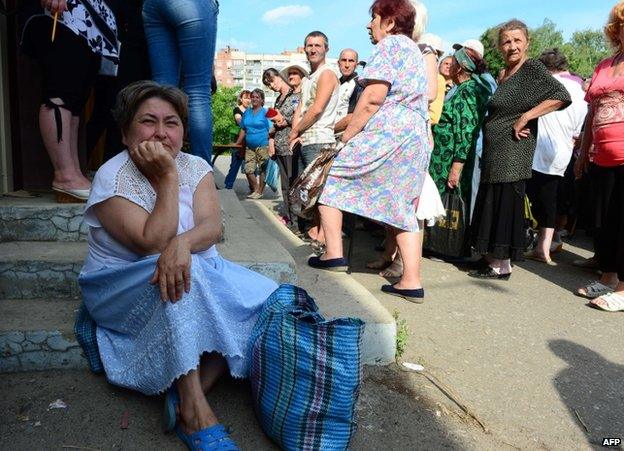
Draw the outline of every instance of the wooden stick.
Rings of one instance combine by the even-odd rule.
[[[56,11],[54,15],[54,19],[51,37],[51,42],[54,42],[55,38],[56,31],[58,19],[58,11]]]

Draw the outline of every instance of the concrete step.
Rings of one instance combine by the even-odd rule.
[[[80,293],[77,278],[87,252],[87,244],[83,242],[55,242],[16,241],[0,243],[0,343],[0,372],[77,368],[86,368],[86,362],[73,335],[73,325],[75,313],[80,301]],[[294,260],[275,238],[269,235],[240,204],[239,200],[230,192],[224,192],[220,194],[224,217],[224,241],[218,244],[219,251],[224,258],[254,270],[280,283],[297,283],[297,278]]]
[[[79,296],[77,278],[87,253],[87,243],[80,241],[71,242],[53,241],[13,241],[0,243],[0,299],[70,298]],[[216,246],[223,257],[262,274],[280,283],[296,283],[295,264],[291,256],[275,239],[265,232],[249,214],[243,209],[235,195],[228,191],[220,191],[220,197],[224,218],[224,240]]]
[[[38,370],[87,368],[87,364],[80,347],[76,341],[73,332],[74,317],[80,301],[62,299],[8,300],[0,300],[0,367],[0,373]]]
[[[83,222],[83,216],[84,204],[80,203],[74,204],[57,204],[52,194],[43,194],[39,197],[33,198],[20,198],[0,197],[0,241],[86,241],[87,227]]]
[[[77,278],[87,252],[87,244],[83,242],[57,242],[17,241],[0,243],[0,298],[5,299],[67,298],[76,297],[80,295]]]

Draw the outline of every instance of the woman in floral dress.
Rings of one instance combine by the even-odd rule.
[[[392,226],[404,261],[404,273],[397,285],[383,285],[382,291],[409,299],[422,298],[424,293],[420,279],[418,260],[419,235],[421,226],[416,216],[416,209],[427,169],[430,155],[427,130],[427,84],[422,54],[411,37],[416,11],[408,1],[376,0],[371,7],[372,19],[368,27],[372,42],[377,45],[359,82],[365,87],[350,124],[343,135],[339,147],[343,146],[336,158],[319,201],[322,226],[325,232],[327,245],[325,254],[309,259],[310,266],[333,270],[345,270],[348,263],[343,256],[341,232],[343,210]]]

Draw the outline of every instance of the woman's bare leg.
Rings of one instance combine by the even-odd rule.
[[[263,194],[266,185],[265,178],[265,173],[260,173],[259,177],[258,178],[258,183],[256,192],[258,192],[258,194]]]
[[[54,169],[54,178],[52,183],[55,187],[63,189],[89,189],[91,184],[87,178],[82,174],[78,163],[77,146],[77,137],[78,123],[74,120],[70,111],[60,107],[60,111],[62,130],[62,139],[58,143],[57,132],[57,128],[54,109],[42,104],[39,114],[39,122],[42,139],[51,161]],[[59,105],[63,104],[61,99],[55,98],[50,101]],[[76,136],[72,138],[72,131]]]
[[[398,230],[396,234],[396,239],[400,254],[403,261],[403,275],[395,287],[401,289],[415,289],[422,288],[421,274],[420,274],[422,255],[422,232],[411,232]]]
[[[177,382],[177,386],[180,397],[180,426],[185,434],[191,434],[214,425],[218,423],[217,418],[210,406],[203,392],[200,377],[200,372],[197,370],[192,370],[186,375],[179,378]]]
[[[321,221],[321,226],[324,232],[325,237],[326,249],[324,254],[319,258],[322,260],[341,258],[343,257],[342,226],[342,222],[343,216],[341,211],[335,208],[323,205],[319,205],[319,210]]]
[[[257,191],[257,183],[255,174],[253,173],[249,174],[247,173],[245,174],[249,185],[250,190],[252,193]]]

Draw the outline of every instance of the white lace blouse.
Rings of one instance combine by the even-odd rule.
[[[105,163],[97,172],[93,181],[90,196],[85,208],[84,221],[89,226],[88,243],[88,255],[82,270],[83,274],[104,268],[128,264],[142,258],[116,240],[105,230],[95,215],[93,206],[117,195],[137,204],[151,214],[156,200],[156,194],[150,183],[131,160],[126,150]],[[175,160],[177,165],[179,177],[179,219],[177,235],[194,228],[193,207],[193,197],[196,187],[206,174],[213,171],[210,165],[202,158],[185,153],[179,152]],[[216,246],[198,254],[208,258],[218,256]]]

